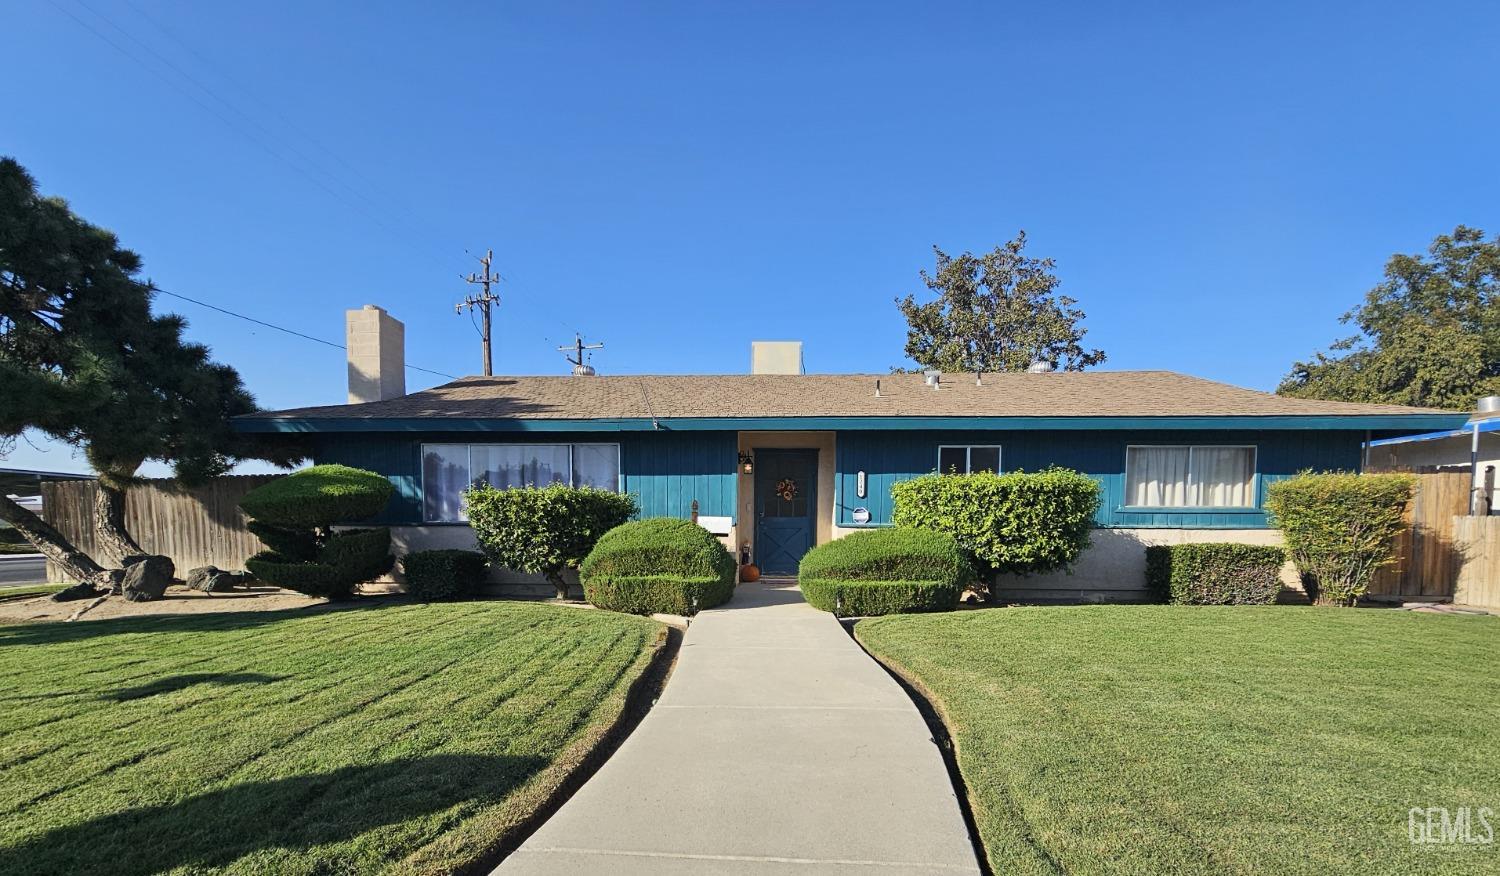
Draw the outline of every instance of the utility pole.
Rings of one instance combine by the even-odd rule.
[[[578,376],[591,376],[595,373],[593,367],[585,363],[585,351],[605,348],[603,343],[589,344],[584,344],[579,334],[575,333],[575,343],[571,345],[564,345],[557,348],[573,366],[573,375]],[[572,356],[565,355],[570,351],[574,352]]]
[[[480,308],[482,316],[482,327],[481,332],[482,342],[483,376],[492,376],[491,338],[491,304],[500,302],[498,295],[492,295],[490,288],[492,283],[498,283],[500,276],[491,272],[493,250],[487,250],[485,256],[478,259],[484,270],[482,275],[471,273],[463,278],[467,283],[482,286],[482,292],[479,296],[469,295],[455,307],[455,313],[460,314],[466,309]]]

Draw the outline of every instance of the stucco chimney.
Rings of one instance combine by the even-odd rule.
[[[799,375],[803,373],[802,341],[752,341],[751,361],[751,373],[769,375],[774,374],[787,375]]]
[[[381,308],[373,305],[365,305],[362,309],[346,311],[346,328],[348,399],[350,404],[385,400],[405,395],[404,325]]]

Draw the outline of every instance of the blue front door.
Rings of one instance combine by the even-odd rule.
[[[815,534],[817,450],[757,449],[754,453],[755,478],[754,497],[756,515],[755,560],[763,574],[780,575],[795,574],[800,559],[813,546]]]

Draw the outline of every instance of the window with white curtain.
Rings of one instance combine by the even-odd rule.
[[[1126,453],[1126,505],[1131,506],[1161,508],[1190,507],[1219,508],[1247,508],[1255,506],[1255,446],[1175,445],[1171,446],[1129,446]]]
[[[462,522],[467,520],[461,494],[469,485],[486,484],[502,489],[563,483],[613,491],[620,490],[620,449],[618,444],[423,444],[422,451],[424,521],[430,522]]]
[[[1000,473],[1001,448],[997,445],[945,445],[939,447],[938,458],[938,472],[945,474],[966,474],[980,472]]]

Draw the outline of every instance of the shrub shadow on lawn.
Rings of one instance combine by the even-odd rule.
[[[200,684],[210,684],[218,686],[245,684],[258,684],[279,681],[289,676],[282,675],[269,675],[258,673],[191,673],[160,678],[143,685],[107,691],[99,695],[98,699],[124,702],[176,691]]]
[[[545,759],[527,756],[438,755],[376,764],[346,767],[330,772],[236,785],[164,805],[126,810],[49,832],[0,850],[0,874],[94,873],[130,876],[180,868],[220,868],[248,855],[264,852],[250,869],[262,871],[364,872],[403,857],[434,838],[426,835],[391,849],[377,839],[364,846],[314,853],[312,861],[302,852],[312,847],[343,842],[373,830],[449,809],[458,804],[483,805],[507,796],[547,765]],[[276,862],[280,855],[295,856],[297,860]]]
[[[255,629],[264,625],[317,617],[332,612],[366,612],[398,607],[404,603],[386,597],[367,597],[369,603],[358,599],[348,602],[271,611],[252,611],[119,617],[105,620],[87,620],[69,623],[61,622],[26,623],[0,626],[0,646],[68,644],[117,634],[231,632]]]

